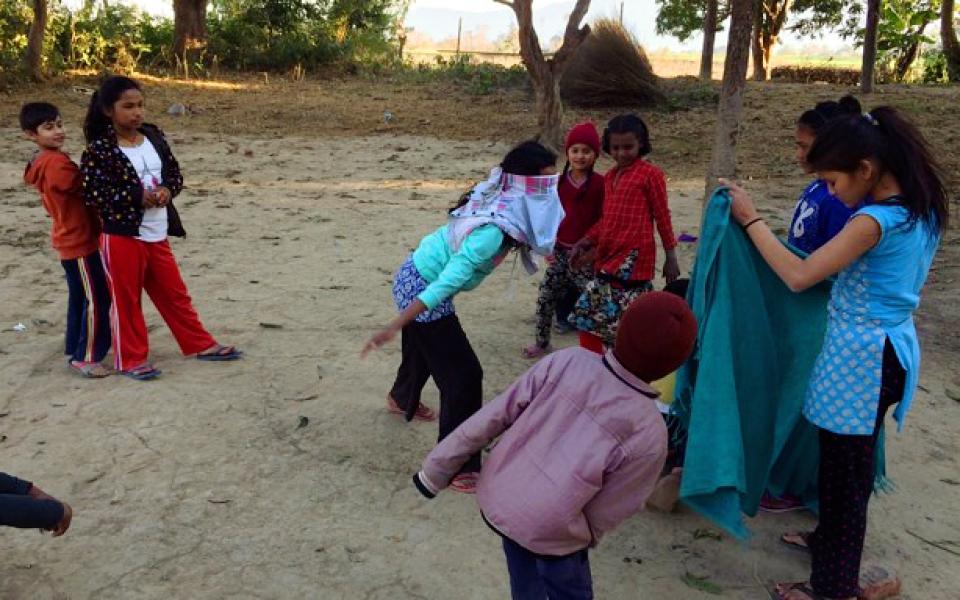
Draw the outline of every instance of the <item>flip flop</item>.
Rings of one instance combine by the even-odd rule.
[[[211,352],[196,354],[196,359],[203,361],[231,361],[240,359],[244,354],[233,346],[216,345],[218,346]]]
[[[522,349],[521,354],[522,357],[528,359],[538,359],[543,357],[552,352],[553,350],[552,346],[541,347],[535,344]]]
[[[448,487],[454,491],[466,494],[475,494],[477,483],[479,478],[479,474],[474,472],[469,472],[456,475],[451,481]]]
[[[113,370],[98,362],[87,362],[72,360],[68,362],[68,366],[84,378],[98,379],[107,377],[113,373]]]
[[[783,534],[780,538],[780,542],[784,545],[793,550],[810,554],[809,539],[812,532],[789,532]],[[803,543],[799,543],[795,541],[787,540],[791,537],[799,537]]]
[[[902,584],[900,579],[893,570],[880,565],[869,565],[861,573],[858,584],[860,588],[858,600],[882,600],[900,595]]]
[[[809,600],[829,600],[815,592],[807,581],[802,583],[784,584],[778,584],[786,587],[784,592],[779,591],[776,586],[768,590],[769,597],[773,600],[788,600],[790,593],[796,591],[806,595]]]
[[[415,419],[419,421],[429,422],[437,420],[437,414],[431,409],[422,403],[418,404],[414,410],[410,411],[405,411],[399,407],[392,395],[388,394],[386,403],[387,411],[393,414],[403,415],[408,422]]]
[[[161,375],[162,371],[153,367],[150,363],[145,363],[132,369],[118,372],[122,375],[138,381],[146,381],[155,379]]]

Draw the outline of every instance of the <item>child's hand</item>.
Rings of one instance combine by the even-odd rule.
[[[398,330],[392,326],[388,326],[375,334],[366,342],[361,352],[361,358],[365,358],[370,351],[377,349],[394,339]]]
[[[731,214],[741,226],[755,219],[759,216],[751,197],[743,188],[726,179],[721,178],[719,182],[728,189],[732,199],[731,208]]]
[[[171,201],[172,195],[168,188],[161,186],[157,186],[153,191],[154,197],[158,207],[166,206]]]
[[[582,269],[585,265],[594,261],[596,254],[595,245],[593,241],[588,238],[584,237],[573,246],[570,253],[570,264],[573,269]]]
[[[72,509],[68,504],[61,502],[63,509],[63,516],[58,524],[54,526],[51,530],[53,537],[59,537],[66,533],[70,526],[72,521]]]
[[[662,273],[664,278],[668,284],[680,278],[681,273],[675,252],[672,251],[667,253],[667,256],[664,264]]]

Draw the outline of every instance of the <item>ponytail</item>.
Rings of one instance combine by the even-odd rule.
[[[111,119],[107,116],[106,111],[112,108],[125,91],[132,89],[141,90],[140,85],[133,79],[121,76],[114,76],[103,81],[99,89],[93,93],[83,125],[84,136],[88,144],[101,137],[109,131],[112,125]]]
[[[944,173],[920,131],[897,110],[886,105],[864,114],[839,118],[828,124],[817,136],[807,158],[808,163],[816,171],[831,171],[854,172],[863,160],[874,160],[882,172],[888,172],[896,179],[903,192],[903,206],[908,209],[911,222],[923,221],[932,231],[943,232],[949,223],[949,194],[946,188]]]
[[[818,103],[814,108],[806,111],[798,118],[797,125],[809,129],[815,136],[821,131],[833,120],[839,117],[862,114],[861,103],[851,95],[846,95],[838,101],[826,101]]]

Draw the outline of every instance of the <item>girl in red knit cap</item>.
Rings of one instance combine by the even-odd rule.
[[[550,351],[551,323],[556,312],[558,331],[567,330],[565,319],[572,305],[563,311],[560,306],[571,289],[576,290],[577,296],[592,276],[591,268],[574,269],[570,264],[570,250],[600,218],[604,192],[604,181],[602,176],[594,172],[594,166],[600,152],[600,137],[593,123],[585,122],[576,125],[569,131],[565,144],[567,162],[559,182],[558,191],[565,216],[559,228],[554,253],[540,286],[536,312],[537,318],[534,344],[523,349],[522,353],[525,358],[533,359],[541,357]]]

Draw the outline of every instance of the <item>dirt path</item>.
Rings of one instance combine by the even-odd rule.
[[[415,492],[408,479],[436,438],[436,425],[406,425],[382,411],[383,398],[400,355],[395,346],[361,362],[357,355],[364,337],[391,315],[389,283],[393,270],[421,236],[442,222],[445,206],[503,154],[504,144],[407,136],[266,139],[213,133],[185,133],[176,123],[168,129],[190,185],[179,201],[190,236],[174,247],[204,323],[224,342],[239,344],[248,354],[240,364],[206,364],[180,358],[170,335],[151,307],[147,310],[154,358],[166,375],[146,385],[117,377],[101,382],[80,380],[68,373],[60,356],[65,290],[59,267],[47,247],[47,222],[33,193],[18,184],[27,150],[14,129],[0,129],[0,180],[4,199],[0,209],[0,448],[3,470],[29,477],[76,507],[75,525],[67,537],[53,541],[30,532],[3,531],[0,599],[251,598],[503,598],[508,596],[504,563],[497,539],[481,522],[472,499],[450,493],[428,503]],[[866,554],[902,569],[907,599],[951,599],[960,583],[956,556],[918,538],[951,545],[960,542],[960,452],[956,430],[960,404],[944,395],[959,362],[956,341],[956,241],[954,236],[927,294],[921,323],[927,348],[921,391],[906,430],[889,441],[889,470],[900,491],[873,502]],[[763,598],[762,581],[804,578],[806,561],[776,544],[777,531],[811,525],[803,516],[761,517],[752,524],[758,534],[748,545],[713,537],[710,525],[690,513],[637,516],[603,542],[591,559],[599,598],[710,598],[684,581],[685,576],[705,577],[729,598]],[[508,264],[478,290],[457,299],[463,321],[485,368],[487,399],[527,367],[517,354],[532,330],[537,280],[524,278],[514,285]],[[692,177],[671,180],[670,190],[677,231],[696,232],[702,181]],[[754,183],[770,195],[770,213],[784,215],[801,180],[795,177]],[[72,125],[69,150],[79,153],[79,131]],[[680,265],[688,269],[694,248],[684,246]],[[425,401],[436,407],[436,392],[429,387]],[[21,334],[9,329],[20,321],[29,329]]]

